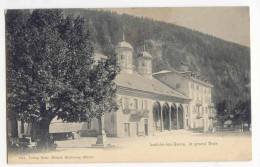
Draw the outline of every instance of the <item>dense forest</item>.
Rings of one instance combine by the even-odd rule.
[[[153,72],[161,70],[179,69],[180,65],[183,63],[187,64],[191,70],[199,74],[203,78],[208,80],[214,85],[213,96],[213,100],[215,104],[225,100],[235,104],[239,101],[244,101],[249,99],[249,91],[246,85],[250,83],[250,48],[233,43],[225,41],[221,39],[176,25],[153,20],[145,18],[136,17],[124,14],[120,15],[113,12],[100,10],[64,10],[65,15],[81,16],[85,18],[87,22],[87,27],[91,33],[95,48],[97,50],[105,54],[109,54],[112,53],[115,46],[122,38],[123,31],[124,31],[126,40],[135,48],[135,57],[145,44],[147,50],[153,55]]]

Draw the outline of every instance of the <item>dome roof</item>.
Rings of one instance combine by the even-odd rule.
[[[132,45],[129,43],[125,41],[121,41],[123,42],[119,42],[117,45],[117,48],[128,48],[133,49]]]
[[[140,57],[152,59],[152,58],[151,54],[145,51],[144,51],[140,53],[139,56]]]

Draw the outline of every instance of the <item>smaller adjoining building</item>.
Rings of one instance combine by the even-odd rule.
[[[187,113],[186,117],[188,118],[186,124],[191,129],[203,129],[203,131],[207,131],[213,128],[213,120],[216,114],[215,112],[214,105],[212,101],[212,91],[213,85],[206,80],[202,80],[198,74],[196,74],[189,70],[188,66],[183,64],[179,71],[175,70],[169,71],[161,71],[153,74],[153,76],[165,84],[174,89],[180,92],[191,99],[187,109]]]

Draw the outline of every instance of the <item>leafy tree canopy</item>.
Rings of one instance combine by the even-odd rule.
[[[111,111],[116,109],[115,97],[116,88],[113,81],[118,71],[116,63],[115,55],[111,54],[109,58],[95,63],[94,60],[93,45],[91,41],[91,36],[88,29],[89,25],[82,17],[75,18],[70,16],[64,17],[62,10],[34,10],[32,11],[8,10],[6,14],[7,64],[7,90],[8,110],[15,113],[18,118],[27,122],[38,122],[41,129],[46,129],[46,135],[50,121],[56,116],[65,121],[84,121],[90,118],[100,116],[106,111]]]

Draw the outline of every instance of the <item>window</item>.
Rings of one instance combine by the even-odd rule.
[[[122,66],[126,66],[127,62],[127,61],[124,55],[121,55],[120,58],[121,59],[120,62]]]
[[[139,133],[139,125],[137,121],[136,126],[136,134],[138,137]]]
[[[91,129],[91,121],[90,119],[87,123],[87,129]]]
[[[138,109],[138,99],[134,99],[134,109]]]
[[[194,84],[192,82],[191,84],[191,88],[193,89],[194,88]]]
[[[202,118],[203,115],[203,108],[199,109],[201,108],[198,108],[199,114]]]
[[[196,88],[197,88],[198,91],[199,89],[199,85],[198,84]]]
[[[125,97],[124,100],[124,109],[129,109],[129,98]]]
[[[25,131],[24,122],[22,119],[21,124],[21,133],[22,135]]]
[[[119,55],[118,59],[118,63],[121,63],[123,58],[123,55]]]
[[[130,136],[130,123],[124,123],[124,130],[125,136]]]
[[[143,109],[147,109],[148,107],[147,100],[143,100]]]

